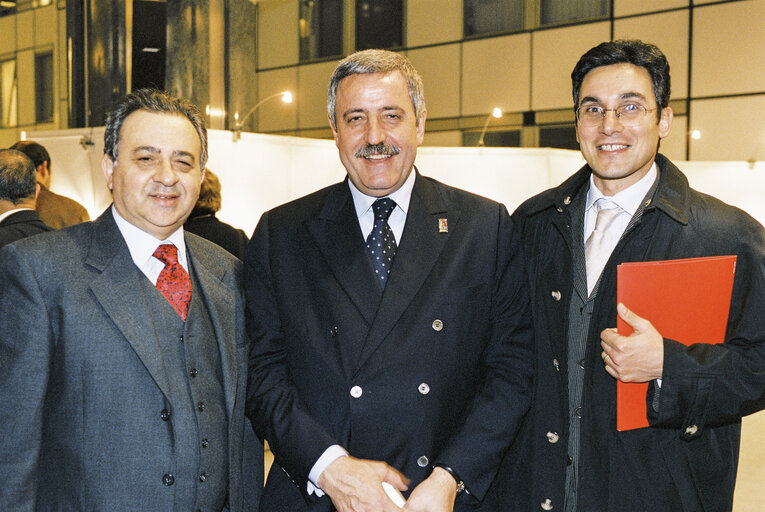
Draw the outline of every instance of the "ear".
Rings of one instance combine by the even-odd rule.
[[[329,115],[327,116],[330,127],[333,133],[333,137],[336,144],[337,146],[338,142],[338,134],[336,125],[333,123],[331,118]]]
[[[417,134],[418,146],[422,144],[424,139],[425,128],[425,124],[427,115],[427,110],[423,108],[416,120],[416,126]]]
[[[101,166],[105,181],[107,186],[109,190],[113,190],[113,181],[112,181],[115,163],[108,154],[104,154],[101,162]]]
[[[39,193],[41,189],[41,186],[39,182],[37,183],[36,184],[35,198],[36,200],[39,195]]]
[[[660,139],[665,138],[669,134],[671,125],[673,118],[673,110],[669,107],[667,107],[662,110],[661,115],[659,122],[659,135]]]

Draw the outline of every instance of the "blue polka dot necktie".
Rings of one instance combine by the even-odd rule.
[[[156,285],[157,289],[161,292],[180,316],[185,322],[190,303],[192,287],[189,275],[178,260],[177,249],[174,244],[161,244],[152,255],[166,265],[159,275]]]
[[[375,271],[378,281],[384,290],[390,272],[392,261],[396,253],[397,247],[394,234],[388,223],[388,219],[397,204],[391,198],[382,198],[375,201],[372,206],[374,214],[374,223],[373,228],[368,237],[366,243]]]

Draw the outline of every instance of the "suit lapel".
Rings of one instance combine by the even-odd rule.
[[[90,287],[98,301],[132,347],[166,397],[171,397],[170,388],[161,351],[151,322],[145,320],[151,317],[151,313],[140,288],[138,280],[145,277],[135,265],[131,257],[125,241],[115,223],[110,208],[93,223],[93,241],[87,255],[85,263],[99,270],[100,274],[91,282]]]
[[[371,356],[393,328],[425,282],[457,225],[460,215],[460,211],[448,208],[439,191],[436,184],[418,174],[416,178],[403,233],[392,267],[389,281],[385,288],[378,310],[356,366],[356,371]],[[439,232],[439,222],[440,218],[447,219],[448,231]]]
[[[236,291],[227,286],[222,280],[226,272],[206,250],[204,246],[195,238],[185,235],[187,252],[200,289],[191,290],[193,294],[197,294],[207,309],[215,334],[220,353],[223,379],[223,384],[226,401],[228,416],[232,417],[237,388],[236,326],[237,322],[236,299]]]
[[[336,280],[354,304],[368,324],[372,323],[378,306],[381,289],[374,278],[371,263],[367,254],[351,194],[346,182],[342,182],[332,189],[319,216],[308,223],[308,230],[331,270]]]

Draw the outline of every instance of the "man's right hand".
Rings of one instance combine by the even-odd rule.
[[[331,499],[338,512],[399,512],[403,509],[396,506],[387,495],[382,485],[383,480],[401,491],[408,490],[408,481],[401,473],[384,462],[358,459],[350,456],[342,456],[333,461],[320,475],[317,482],[319,486]]]

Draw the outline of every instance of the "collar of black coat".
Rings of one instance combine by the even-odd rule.
[[[690,216],[690,188],[686,176],[671,162],[661,154],[657,154],[656,162],[659,172],[659,181],[650,204],[646,209],[658,209],[676,221],[682,224],[687,224]],[[579,193],[586,193],[591,171],[590,166],[586,164],[557,187],[547,190],[525,202],[518,208],[518,212],[527,217],[535,215],[550,208],[554,208],[561,213],[565,212],[572,203],[572,199]]]

